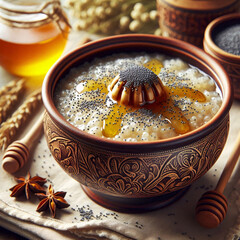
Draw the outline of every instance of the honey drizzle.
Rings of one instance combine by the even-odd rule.
[[[175,87],[165,86],[165,90],[167,91],[170,96],[187,97],[193,100],[194,101],[205,102],[206,100],[206,99],[205,95],[201,92],[197,90],[187,87],[184,86],[180,87]]]
[[[161,69],[163,66],[163,64],[157,59],[153,59],[144,64],[142,65],[152,71],[157,75],[160,73]]]
[[[171,98],[174,96],[184,97],[192,99],[194,101],[205,102],[206,98],[203,93],[197,90],[184,86],[180,87],[164,86],[167,94],[167,98],[165,101],[158,103],[148,104],[140,108],[150,109],[153,113],[158,114],[162,114],[165,118],[169,120],[172,126],[177,134],[183,134],[189,132],[191,129],[188,121],[183,114],[180,108],[174,104],[174,100]],[[104,136],[108,138],[113,138],[120,132],[122,119],[128,112],[133,112],[137,109],[127,107],[119,104],[113,104],[112,108],[107,116],[103,121],[103,125],[102,132]],[[105,77],[97,81],[93,80],[89,80],[85,82],[81,93],[87,91],[92,91],[99,90],[103,93],[108,94],[108,90],[107,85],[113,80],[109,77]],[[159,60],[154,59],[144,64],[144,68],[145,67],[151,70],[156,74],[159,74],[163,65]]]
[[[168,97],[166,101],[156,104],[147,105],[146,108],[151,110],[153,113],[158,114],[162,114],[163,116],[164,117],[169,120],[176,133],[181,134],[182,134],[186,133],[190,131],[190,126],[188,121],[182,113],[182,110],[174,104],[174,101],[170,98],[172,97]]]
[[[103,122],[103,127],[102,132],[105,137],[107,137],[111,138],[117,135],[119,132],[121,128],[121,125],[122,119],[125,115],[126,113],[131,111],[130,108],[128,108],[124,106],[118,104],[114,104],[107,117]]]
[[[105,77],[101,79],[100,79],[97,81],[91,79],[86,81],[84,81],[77,85],[77,89],[78,93],[89,92],[98,90],[107,95],[108,93],[108,83],[110,80],[110,78],[109,77]]]

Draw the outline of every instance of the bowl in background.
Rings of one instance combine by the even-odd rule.
[[[216,37],[219,33],[225,29],[230,29],[228,28],[238,25],[240,30],[240,13],[236,13],[234,14],[229,14],[218,18],[212,21],[207,27],[205,33],[203,44],[205,52],[206,52],[212,56],[221,63],[229,75],[234,89],[234,96],[236,99],[240,99],[240,54],[237,55],[228,51],[222,49],[216,41]],[[240,42],[240,38],[236,40],[238,45],[238,49],[240,52],[239,46]],[[231,48],[231,42],[225,43]],[[240,35],[240,31],[234,33]],[[226,34],[223,34],[224,38],[226,37]],[[226,41],[226,39],[223,40]]]
[[[45,77],[42,90],[43,100],[46,110],[44,121],[44,130],[49,149],[57,162],[71,177],[80,182],[87,195],[93,200],[101,205],[118,211],[133,212],[139,212],[151,210],[167,205],[180,197],[192,183],[205,174],[217,160],[225,144],[229,129],[229,112],[232,101],[232,91],[229,78],[222,66],[202,50],[192,45],[179,40],[149,35],[135,34],[131,35],[114,36],[88,43],[72,52],[61,59],[54,65]],[[53,97],[56,84],[69,70],[78,65],[95,58],[110,55],[114,53],[135,51],[156,52],[181,58],[202,70],[214,79],[222,94],[222,105],[216,115],[206,124],[186,134],[168,139],[145,142],[128,142],[111,140],[106,138],[101,138],[78,129],[65,120],[54,105]]]
[[[237,12],[239,8],[239,0],[205,0],[201,1],[191,0],[157,0],[156,6],[158,11],[159,19],[159,24],[162,31],[170,37],[186,41],[200,47],[202,47],[203,38],[205,29],[210,22],[217,17],[230,13]]]

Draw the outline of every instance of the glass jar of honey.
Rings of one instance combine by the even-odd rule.
[[[54,63],[61,55],[65,47],[70,27],[65,14],[63,11],[59,0],[53,0],[49,1],[43,0],[0,0],[0,65],[12,74],[25,77],[40,76],[45,74]]]

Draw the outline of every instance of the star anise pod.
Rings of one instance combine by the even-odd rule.
[[[38,176],[36,176],[32,178],[31,177],[30,173],[28,173],[28,175],[26,179],[23,177],[15,178],[18,183],[19,184],[17,184],[8,190],[11,190],[12,192],[10,196],[13,197],[17,197],[21,195],[25,192],[25,195],[28,200],[30,196],[30,192],[39,193],[45,193],[45,191],[43,187],[42,186],[46,183],[46,179]]]
[[[51,185],[49,185],[47,194],[40,193],[36,193],[36,194],[41,201],[40,202],[38,206],[36,211],[39,212],[41,212],[47,210],[49,207],[52,217],[55,218],[56,208],[62,209],[60,208],[66,208],[70,206],[64,198],[66,194],[66,192],[61,191],[54,193],[54,191]]]

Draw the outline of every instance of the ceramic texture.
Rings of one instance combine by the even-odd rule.
[[[237,14],[229,14],[218,18],[211,22],[207,27],[205,32],[203,45],[205,52],[206,52],[213,56],[216,60],[220,62],[226,70],[230,77],[234,90],[234,96],[236,99],[240,99],[240,56],[231,54],[226,52],[218,47],[214,42],[213,40],[213,36],[215,29],[222,25],[224,26],[226,24],[231,24],[231,22],[240,22],[240,15],[239,13]]]
[[[232,100],[232,91],[228,77],[222,66],[200,49],[182,41],[149,35],[125,35],[107,38],[90,43],[76,50],[57,62],[47,75],[43,84],[43,100],[46,110],[44,121],[44,130],[49,148],[56,161],[69,175],[81,183],[86,193],[95,201],[109,208],[122,211],[137,210],[138,211],[151,210],[157,207],[161,207],[160,201],[165,205],[181,195],[184,190],[200,177],[206,173],[217,160],[225,144],[229,128],[229,111]],[[216,81],[223,95],[223,103],[218,113],[210,122],[195,130],[184,135],[169,139],[150,142],[140,142],[136,143],[116,141],[97,137],[79,130],[66,121],[58,112],[53,102],[54,89],[58,79],[72,67],[97,57],[124,51],[144,51],[159,52],[177,56],[194,65],[212,76]]]
[[[170,37],[186,41],[195,45],[201,47],[202,45],[204,34],[205,29],[210,22],[214,19],[225,14],[237,12],[239,7],[239,1],[235,0],[231,0],[227,1],[223,0],[207,0],[203,1],[185,0],[176,1],[172,0],[157,0],[157,8],[159,16],[159,24],[162,31],[166,33]]]

